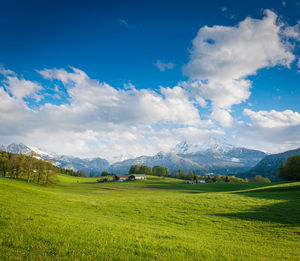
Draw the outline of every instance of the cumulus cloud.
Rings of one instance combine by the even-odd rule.
[[[42,87],[37,83],[30,81],[28,81],[22,78],[18,78],[14,73],[13,71],[2,68],[0,72],[5,78],[2,82],[7,90],[11,95],[17,99],[21,99],[32,96],[38,101],[42,98],[41,96],[37,94],[38,91],[42,89]]]
[[[231,127],[233,123],[233,119],[231,115],[228,110],[218,108],[214,108],[212,113],[211,116],[214,119],[220,123],[222,124],[220,125],[227,127]]]
[[[22,79],[26,84],[27,88],[33,86],[37,88],[29,88],[31,92],[19,93],[12,91],[18,98],[11,97],[5,89],[1,88],[0,97],[1,102],[0,109],[0,116],[6,123],[0,127],[0,136],[5,140],[13,140],[17,137],[23,137],[22,141],[35,146],[45,147],[61,153],[76,155],[97,155],[108,158],[125,152],[135,156],[143,154],[152,154],[161,149],[169,148],[177,143],[177,139],[172,131],[166,133],[162,130],[168,128],[172,130],[176,125],[185,127],[194,126],[207,126],[206,122],[200,119],[199,112],[193,101],[189,97],[187,92],[181,86],[169,87],[160,87],[159,91],[153,91],[149,89],[136,89],[132,84],[120,89],[113,87],[106,83],[91,79],[84,71],[74,68],[69,70],[61,69],[46,69],[38,71],[40,75],[49,80],[57,87],[57,80],[64,86],[70,99],[61,105],[46,103],[35,109],[30,109],[22,97],[33,95],[40,90],[41,86],[28,80]],[[13,86],[11,76],[7,75],[4,80],[6,85]],[[20,79],[15,74],[14,79]],[[61,144],[65,144],[62,149]]]
[[[164,63],[159,60],[157,60],[157,63],[156,61],[155,66],[162,72],[163,72],[168,69],[171,69],[175,67],[175,64],[170,62],[166,63]]]
[[[299,20],[297,24],[293,26],[289,26],[288,24],[284,24],[282,25],[283,29],[281,33],[286,39],[287,40],[292,39],[298,41],[300,41],[300,23]]]
[[[247,18],[235,27],[216,26],[210,27],[206,26],[200,29],[196,37],[193,41],[193,48],[190,55],[190,61],[183,68],[184,73],[193,79],[208,80],[212,78],[216,80],[239,79],[255,74],[260,68],[271,67],[277,65],[289,66],[295,57],[284,45],[279,35],[281,27],[277,22],[277,15],[270,10],[266,10],[264,19],[257,19]]]
[[[291,50],[292,46],[281,38],[283,28],[283,24],[277,21],[277,15],[269,10],[265,10],[265,16],[261,19],[247,18],[234,27],[224,26],[202,27],[193,41],[193,47],[190,52],[190,60],[183,68],[183,73],[190,77],[190,88],[197,89],[198,95],[212,102],[212,117],[225,126],[229,126],[232,121],[229,116],[230,111],[232,106],[246,101],[250,96],[251,81],[247,79],[248,76],[256,74],[259,69],[280,65],[287,67],[294,61],[295,57]],[[226,113],[226,120],[223,118]]]
[[[73,112],[77,108],[81,111],[87,110],[90,113],[99,121],[103,122],[124,123],[128,124],[137,122],[142,123],[153,123],[161,121],[171,121],[180,124],[196,124],[200,122],[200,118],[199,113],[182,88],[178,86],[171,88],[160,87],[160,94],[149,89],[138,90],[133,87],[125,89],[117,89],[105,83],[100,83],[99,81],[90,79],[83,71],[73,68],[71,73],[63,69],[43,70],[38,72],[44,77],[51,80],[60,80],[65,86],[72,101],[70,105],[64,107],[60,106],[60,110],[62,109],[66,111]]]
[[[270,111],[255,111],[248,109],[244,109],[244,114],[250,118],[250,123],[246,123],[242,122],[236,126],[237,134],[246,145],[261,149],[262,150],[276,153],[279,152],[300,147],[300,141],[299,137],[300,129],[300,113],[289,110],[281,111],[272,110]]]
[[[295,126],[299,125],[300,127],[300,115],[298,112],[294,112],[290,110],[286,110],[281,112],[275,111],[277,110],[265,111],[261,111],[255,112],[249,109],[244,109],[244,114],[250,117],[252,121],[252,123],[256,126],[266,128],[273,128],[282,127]]]

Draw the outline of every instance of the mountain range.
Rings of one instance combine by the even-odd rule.
[[[271,180],[277,180],[277,169],[280,164],[284,164],[290,156],[294,156],[295,155],[300,154],[300,148],[292,150],[276,154],[269,155],[265,157],[256,165],[248,171],[244,173],[239,174],[240,177],[244,177],[251,178],[255,177],[257,175],[264,175],[262,176],[267,177]]]
[[[136,158],[128,159],[117,162],[111,164],[105,159],[97,157],[90,159],[63,155],[59,155],[54,153],[50,153],[44,150],[22,144],[23,143],[16,144],[14,143],[7,146],[1,145],[0,150],[4,150],[9,152],[28,155],[32,154],[41,159],[50,159],[55,161],[57,166],[65,168],[87,172],[88,175],[99,175],[104,170],[111,173],[120,174],[127,173],[131,165],[147,165],[151,167],[158,165],[164,166],[168,168],[170,172],[180,169],[186,171],[193,170],[200,174],[217,173],[223,174],[238,173],[247,171],[257,164],[257,163],[268,154],[261,151],[238,147],[231,145],[224,139],[216,137],[209,137],[204,143],[196,143],[190,144],[186,141],[179,143],[169,152],[160,152],[153,156],[141,156]]]

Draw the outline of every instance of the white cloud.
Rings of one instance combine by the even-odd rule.
[[[281,32],[281,33],[283,36],[284,37],[288,39],[286,40],[293,39],[297,41],[300,41],[300,21],[298,21],[298,23],[296,25],[292,26],[286,25],[288,24],[282,24],[283,28]]]
[[[189,87],[192,88],[197,95],[211,101],[213,106],[214,107],[230,109],[233,104],[240,104],[241,102],[245,101],[249,98],[250,94],[249,90],[251,86],[251,82],[249,80],[241,79],[230,79],[222,81],[214,80],[209,81],[189,81]]]
[[[219,122],[222,126],[227,127],[231,127],[233,123],[233,119],[228,110],[218,108],[214,108],[212,113],[211,116],[214,119]]]
[[[37,121],[33,121],[34,114],[32,110],[27,107],[23,100],[17,100],[9,96],[7,92],[5,92],[0,86],[0,117],[1,121],[0,128],[0,136],[10,136],[8,135],[18,136],[26,133],[36,126]],[[29,123],[30,127],[26,127]]]
[[[289,42],[282,39],[283,30],[286,30],[286,26],[277,21],[277,15],[270,10],[266,10],[263,19],[254,19],[249,17],[244,20],[234,27],[216,26],[211,27],[205,26],[200,29],[196,37],[193,41],[193,47],[190,53],[190,60],[183,68],[183,73],[190,77],[189,84],[190,88],[199,96],[207,100],[211,101],[213,118],[223,125],[228,126],[233,123],[230,115],[229,115],[232,105],[239,104],[246,101],[250,96],[251,81],[246,77],[256,74],[259,69],[281,65],[289,68],[295,57],[291,51],[292,46]]]
[[[10,75],[12,76],[16,75],[15,74],[13,71],[0,66],[0,74],[6,76]]]
[[[173,88],[168,88],[161,87],[159,93],[146,89],[138,90],[133,87],[119,90],[105,83],[101,83],[95,80],[90,79],[83,71],[73,68],[73,72],[68,72],[64,70],[50,70],[48,69],[38,72],[45,77],[52,80],[56,79],[62,81],[66,87],[69,95],[72,100],[70,105],[61,106],[58,110],[60,114],[62,110],[72,114],[75,109],[84,113],[86,111],[98,121],[107,122],[128,124],[133,123],[155,123],[161,121],[169,121],[180,124],[196,124],[200,122],[198,110],[188,98],[185,92],[181,87],[177,86]],[[49,109],[52,106],[48,105]]]
[[[4,77],[5,75],[5,80],[2,81],[5,87],[12,96],[18,99],[22,99],[27,97],[31,97],[35,98],[38,102],[42,97],[36,93],[38,92],[38,91],[42,89],[42,88],[39,84],[34,82],[28,81],[22,78],[19,78],[16,76],[14,74],[11,70],[2,69],[0,72]]]
[[[164,63],[159,60],[157,60],[157,63],[156,61],[155,66],[162,72],[163,72],[168,69],[171,69],[175,67],[175,64],[170,62],[166,63]]]
[[[281,111],[270,110],[272,111],[254,111],[249,109],[245,109],[243,113],[251,119],[250,123],[246,123],[242,122],[236,125],[236,131],[238,136],[243,144],[247,146],[266,151],[276,153],[291,149],[294,149],[300,147],[300,141],[299,137],[300,129],[300,115],[298,112],[294,112],[290,110]]]
[[[217,80],[240,79],[256,73],[259,69],[278,65],[289,66],[295,57],[286,47],[281,40],[279,33],[281,28],[277,21],[277,15],[269,10],[265,10],[265,16],[262,20],[247,18],[243,21],[239,23],[237,27],[214,26],[210,27],[206,26],[201,28],[193,42],[193,47],[188,64],[184,66],[183,70],[185,74],[189,76],[193,79],[204,80],[208,80],[213,79]]]
[[[281,112],[275,111],[277,110],[265,111],[261,111],[255,112],[249,109],[244,109],[244,114],[250,117],[252,121],[252,124],[259,127],[268,128],[286,127],[291,126],[295,126],[299,125],[300,127],[300,115],[298,112],[294,112],[290,110],[286,110]]]
[[[59,105],[47,103],[36,109],[29,109],[27,104],[21,99],[15,99],[2,89],[0,93],[0,118],[5,124],[0,125],[0,136],[2,140],[15,141],[17,137],[22,137],[21,141],[30,145],[43,148],[60,153],[81,156],[99,156],[111,158],[120,154],[129,154],[133,156],[144,154],[150,155],[161,149],[169,148],[179,142],[172,131],[177,125],[187,128],[191,126],[200,126],[207,127],[207,122],[200,119],[199,112],[185,90],[181,86],[169,87],[163,87],[157,92],[147,89],[137,89],[131,84],[126,86],[126,89],[118,89],[107,84],[89,78],[86,73],[73,67],[70,72],[63,69],[47,69],[38,71],[43,77],[52,81],[55,88],[57,81],[61,81],[68,94],[69,99],[66,103]],[[29,86],[36,86],[32,81],[21,79]],[[27,94],[15,94],[21,98]],[[170,128],[170,132],[164,132],[165,128]],[[6,76],[6,82],[10,76]]]

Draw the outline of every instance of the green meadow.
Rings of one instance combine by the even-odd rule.
[[[187,185],[181,180],[168,178],[150,177],[145,181],[125,182],[97,183],[95,178],[80,178],[65,176],[59,176],[60,181],[57,185],[48,187],[34,184],[29,184],[22,180],[0,178],[0,260],[205,260],[300,260],[300,182],[288,183],[223,183]]]

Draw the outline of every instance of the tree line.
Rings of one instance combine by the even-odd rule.
[[[185,180],[190,180],[195,182],[196,184],[199,179],[205,179],[206,182],[250,182],[248,181],[257,182],[272,182],[267,178],[265,178],[260,175],[255,176],[254,179],[250,180],[246,178],[240,178],[233,176],[226,175],[222,175],[218,174],[214,176],[206,175],[199,175],[194,172],[196,171],[191,171],[191,170],[187,173],[183,170],[179,169],[178,171],[173,170],[170,174],[168,168],[161,166],[157,165],[152,168],[148,166],[144,165],[132,165],[129,170],[129,174],[142,174],[158,176],[167,177],[177,178]]]
[[[168,168],[161,166],[157,165],[152,168],[148,166],[144,165],[132,165],[129,170],[128,174],[141,174],[159,176],[167,176],[168,174]]]
[[[0,151],[0,175],[6,177],[18,179],[21,178],[25,179],[28,183],[32,183],[48,185],[54,184],[58,183],[57,174],[58,173],[75,176],[86,175],[85,173],[64,169],[54,165],[54,162],[50,160],[48,161],[35,158],[33,155],[29,156],[23,155],[2,151]]]

